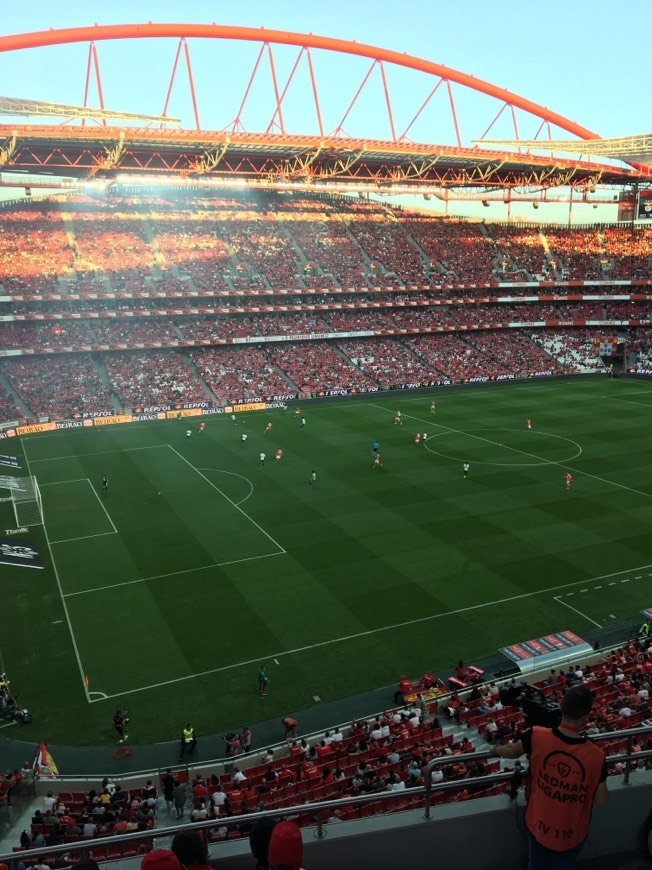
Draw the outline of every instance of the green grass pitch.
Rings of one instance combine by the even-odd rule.
[[[409,393],[303,406],[304,430],[291,410],[241,414],[235,426],[229,416],[208,417],[202,434],[197,419],[66,430],[4,442],[3,452],[21,452],[41,486],[46,524],[26,536],[39,542],[47,566],[41,571],[0,565],[4,619],[0,645],[3,663],[37,723],[29,727],[54,743],[112,743],[111,716],[117,706],[131,706],[133,743],[173,739],[189,718],[200,733],[212,733],[312,706],[314,695],[326,701],[396,682],[402,671],[413,675],[494,654],[499,646],[567,628],[580,632],[632,617],[652,603],[652,383],[589,379],[436,392],[437,414],[430,414],[430,396]],[[271,682],[267,698],[257,697],[258,664],[265,662]],[[15,526],[10,504],[0,504],[1,529]],[[383,467],[372,468],[371,447],[378,438]],[[414,446],[415,433],[428,433],[426,445]],[[100,492],[103,473],[109,476],[109,493]],[[563,479],[569,469],[574,479],[569,492]],[[467,480],[461,472],[465,459],[472,465]],[[403,426],[393,424],[396,409],[401,409]],[[307,485],[313,468],[318,475],[314,486]]]

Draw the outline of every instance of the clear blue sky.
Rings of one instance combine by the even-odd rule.
[[[652,24],[652,4],[647,0],[615,4],[601,0],[550,0],[546,3],[506,0],[497,5],[471,0],[464,3],[418,0],[408,3],[368,0],[309,3],[252,0],[239,4],[188,0],[184,3],[161,0],[114,0],[110,3],[57,4],[47,0],[33,0],[29,3],[13,4],[2,22],[5,34],[95,24],[180,21],[240,25],[308,32],[369,43],[419,56],[471,74],[540,103],[606,137],[647,131],[652,98],[641,45]],[[176,47],[175,41],[98,43],[106,106],[152,114],[161,111]],[[87,45],[76,45],[0,55],[1,95],[82,104]],[[234,117],[259,47],[252,44],[199,41],[190,44],[203,128],[223,127]],[[322,54],[314,59],[327,133],[338,123],[370,63]],[[351,135],[390,138],[377,71],[346,128]],[[435,83],[395,69],[387,70],[399,132]],[[479,137],[501,105],[455,87],[464,145]],[[454,142],[453,126],[442,88],[413,131],[413,139],[431,142]],[[287,102],[287,126],[295,133],[307,117],[303,132],[316,132],[305,68]],[[270,77],[266,72],[253,87],[247,126],[255,128],[271,106]],[[193,125],[186,78],[178,78],[169,111],[182,117],[184,127]],[[274,50],[280,79],[289,72],[297,50]],[[495,130],[496,138],[512,135],[507,111]],[[506,206],[500,204],[484,210],[485,217],[504,217]],[[521,135],[534,135],[536,123],[521,117]],[[96,92],[92,89],[89,102],[97,105]]]

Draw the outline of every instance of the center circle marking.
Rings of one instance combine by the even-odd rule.
[[[426,449],[434,455],[459,462],[465,461],[464,457],[451,455],[439,452],[430,448],[431,442],[436,438],[448,435],[466,435],[472,438],[477,437],[478,440],[483,441],[492,446],[501,447],[508,450],[527,455],[526,451],[484,438],[480,436],[474,436],[474,433],[499,432],[519,432],[523,430],[513,429],[474,429],[467,432],[454,431],[450,432],[445,431],[429,436],[425,444]],[[582,448],[578,443],[567,437],[544,432],[535,429],[532,434],[545,436],[568,442],[576,448],[576,452],[571,456],[566,458],[553,460],[544,460],[518,463],[504,462],[491,462],[479,460],[473,460],[473,464],[501,467],[533,467],[547,465],[558,465],[572,461],[582,455]]]

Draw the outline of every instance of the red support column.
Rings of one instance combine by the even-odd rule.
[[[383,61],[379,61],[382,82],[385,98],[390,126],[391,136],[392,141],[396,143],[396,136],[390,98],[385,73]]]
[[[179,59],[182,45],[183,39],[180,39],[178,44],[171,75],[170,80],[162,113],[162,115],[166,115],[170,99]]]
[[[243,111],[255,77],[265,48],[265,43],[263,43],[259,51],[252,74],[246,87],[245,92],[236,116],[231,126],[234,131],[240,129],[244,130],[241,120],[241,116]]]
[[[276,104],[276,108],[274,116],[278,115],[278,120],[280,131],[283,136],[285,132],[281,105],[281,101],[279,95],[278,84],[276,76],[271,45],[267,42],[267,48],[270,67]]]
[[[199,118],[196,98],[192,70],[187,42],[184,36],[183,40],[186,63],[188,75],[195,122],[195,127],[198,132],[201,128]]]
[[[404,141],[411,127],[416,121],[444,80],[440,78],[439,80],[428,96],[422,104],[399,138],[399,141]]]
[[[375,66],[379,62],[374,59],[371,65],[357,91],[353,98],[340,122],[333,132],[333,135],[340,135],[343,131],[343,125],[345,122],[359,96],[370,76]]]
[[[317,117],[320,136],[324,135],[322,120],[318,96],[311,56],[309,48],[306,48],[309,70]]]
[[[461,148],[461,141],[457,118],[450,81],[446,78],[446,83],[448,92],[451,109],[453,118],[457,145]]]

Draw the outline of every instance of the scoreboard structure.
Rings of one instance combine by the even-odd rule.
[[[638,210],[637,214],[639,220],[652,220],[652,189],[646,189],[639,192],[638,205]]]

